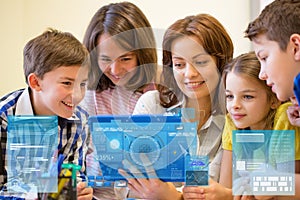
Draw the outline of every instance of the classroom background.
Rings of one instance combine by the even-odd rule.
[[[70,32],[81,41],[83,40],[83,35],[92,16],[100,7],[109,3],[121,1],[113,0],[0,0],[0,28],[1,26],[0,39],[1,81],[0,92],[0,96],[17,89],[26,87],[22,66],[23,60],[23,46],[30,40],[43,32],[49,27],[64,31]],[[250,21],[256,17],[265,6],[273,0],[126,0],[137,5],[144,13],[150,22],[156,35],[159,60],[161,63],[161,38],[165,29],[175,21],[188,15],[194,15],[200,13],[207,13],[212,15],[218,19],[226,28],[232,39],[235,47],[234,56],[251,50],[251,44],[249,39],[244,38],[244,31]]]

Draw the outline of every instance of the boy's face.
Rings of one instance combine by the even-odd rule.
[[[259,76],[260,79],[265,80],[267,84],[271,87],[273,92],[276,93],[278,99],[282,101],[288,100],[290,97],[294,96],[293,91],[293,83],[294,77],[298,74],[300,70],[299,65],[298,67],[294,58],[294,47],[292,42],[290,41],[285,52],[281,50],[278,43],[270,40],[263,34],[257,36],[253,42],[253,46],[256,54],[261,64],[261,68]]]
[[[71,117],[75,108],[80,102],[84,97],[86,89],[86,84],[88,76],[88,68],[79,66],[61,66],[49,72],[44,75],[43,79],[36,77],[37,84],[30,85],[33,91],[33,108],[36,115],[56,115],[65,118]]]

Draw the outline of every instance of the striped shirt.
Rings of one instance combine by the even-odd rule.
[[[116,86],[114,89],[110,88],[100,93],[93,90],[89,90],[86,92],[84,100],[81,102],[80,106],[84,108],[84,109],[88,111],[89,115],[110,114],[119,115],[132,114],[136,104],[138,100],[142,94],[141,92],[137,92],[129,91],[122,87]],[[95,176],[99,175],[101,176],[102,174],[99,163],[97,157],[97,152],[93,149],[96,149],[90,141],[90,150],[94,153],[88,153],[86,160],[87,170],[87,174]],[[107,187],[103,188],[94,188],[94,195],[99,199],[108,199],[112,200],[119,199],[115,195],[114,189],[111,187]],[[153,89],[154,85],[148,85],[143,92]]]
[[[83,177],[85,170],[85,165],[84,163],[88,145],[90,135],[87,123],[88,121],[88,113],[78,106],[75,110],[73,115],[70,119],[66,119],[58,117],[58,145],[57,149],[59,154],[64,154],[64,163],[71,163],[76,164],[82,166],[80,172]],[[21,89],[8,94],[4,96],[0,99],[0,120],[1,130],[0,137],[1,143],[0,178],[0,186],[4,184],[7,178],[6,175],[7,158],[6,151],[7,134],[8,118],[9,115],[33,115],[33,111],[31,102],[29,94],[29,88],[25,89]]]
[[[137,92],[129,91],[122,87],[116,87],[112,89],[110,88],[100,93],[90,90],[87,91],[84,99],[80,105],[86,110],[87,110],[90,115],[108,114],[123,115],[128,114],[132,114],[133,111],[135,107],[136,103],[142,94],[141,92]]]

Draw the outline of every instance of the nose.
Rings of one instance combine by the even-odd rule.
[[[241,107],[241,103],[239,99],[238,98],[234,98],[231,103],[231,107],[235,110],[242,108]]]
[[[267,80],[267,78],[268,78],[266,73],[263,67],[261,67],[260,70],[259,75],[259,79],[263,80]]]
[[[110,66],[110,71],[112,75],[119,75],[122,71],[122,69],[119,63],[117,62],[119,61],[114,61],[110,64],[109,68]]]
[[[199,75],[199,73],[195,67],[191,64],[190,63],[186,63],[186,69],[184,73],[184,74],[186,78],[189,78]]]

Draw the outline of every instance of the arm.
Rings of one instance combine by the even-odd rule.
[[[241,200],[253,199],[253,196],[233,196],[232,191],[233,184],[232,181],[232,131],[236,129],[229,115],[226,115],[226,120],[222,136],[222,145],[224,149],[221,164],[220,174],[220,178],[219,183],[226,189],[224,192],[226,191],[228,199]],[[239,185],[241,184],[238,181],[235,186],[236,188],[241,189],[244,187]]]
[[[91,200],[93,197],[93,188],[89,187],[87,187],[87,183],[85,182],[79,182],[77,185],[77,199],[80,200]],[[82,166],[84,170],[86,169],[84,164],[86,160],[87,156],[87,151],[89,144],[90,141],[91,143],[91,137],[88,136],[90,136],[89,133],[87,133],[88,135],[85,140],[82,140],[82,145],[83,153],[82,151],[83,157]],[[84,173],[82,169],[81,168],[80,174],[82,174]],[[77,153],[80,154],[80,151],[79,153],[77,148]],[[84,137],[83,138],[81,134],[81,139],[85,138]]]
[[[232,188],[232,131],[236,129],[233,122],[227,113],[225,123],[222,135],[222,143],[223,149],[224,149],[221,163],[220,178],[219,183],[228,188]]]
[[[226,150],[224,150],[223,153],[221,165],[220,177],[220,181],[219,181],[221,185],[225,186],[227,188],[232,188],[232,151]]]
[[[7,179],[5,165],[6,167],[5,158],[6,149],[7,133],[7,120],[6,120],[1,117],[0,118],[1,127],[0,140],[1,141],[0,144],[1,144],[0,149],[1,154],[0,155],[0,189],[2,188],[3,184],[5,184],[7,180],[5,179]]]
[[[76,150],[73,153],[75,159],[74,162],[78,164],[81,163],[81,167],[80,172],[81,175],[84,175],[86,170],[85,165],[88,148],[92,144],[92,140],[88,126],[86,122],[87,122],[86,116],[84,115],[81,120],[85,123],[82,124],[82,129],[80,130],[76,130],[76,135],[78,131],[81,134],[79,134],[76,142],[77,146]],[[80,181],[77,185],[77,194],[78,200],[91,200],[93,196],[93,190],[91,187],[87,187],[87,183],[85,182]],[[81,128],[77,127],[75,128],[79,129]]]
[[[300,174],[295,174],[295,198],[300,199],[300,189],[299,191],[300,185]],[[299,168],[299,165],[298,166]]]

